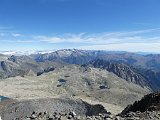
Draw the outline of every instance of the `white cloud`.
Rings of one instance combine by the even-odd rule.
[[[43,35],[34,36],[33,39],[43,42],[56,43],[79,43],[88,42],[85,40],[87,39],[83,37],[84,33],[79,33],[81,34],[67,34],[59,36],[51,36],[51,37]]]
[[[14,37],[21,37],[22,35],[23,34],[16,33],[12,33],[10,34]]]
[[[82,46],[78,47],[78,49],[91,50],[101,50],[116,51],[122,51],[137,52],[145,52],[156,53],[160,53],[160,43],[122,43],[118,44],[114,44],[100,45],[94,45]]]
[[[0,41],[3,42],[8,42],[26,43],[33,44],[31,43],[40,42],[46,44],[46,43],[55,44],[59,44],[59,45],[63,43],[63,45],[67,44],[66,48],[71,48],[88,49],[95,50],[93,49],[102,50],[115,50],[115,51],[119,50],[135,52],[139,51],[144,52],[159,52],[160,54],[160,28],[156,28],[154,29],[138,30],[132,31],[128,31],[110,32],[87,34],[88,33],[71,34],[73,33],[68,34],[56,35],[52,36],[42,35],[30,35],[20,34],[15,31],[16,32],[5,33],[5,36],[3,40],[3,33],[2,36],[0,31],[0,35],[1,37]],[[10,36],[7,38],[9,38],[7,41],[6,35]],[[73,45],[76,44],[76,46]]]
[[[13,36],[14,37],[19,37],[24,36],[22,34],[18,33],[14,30],[13,31],[13,27],[4,27],[0,26],[0,36],[3,37],[10,37],[11,40]]]
[[[155,42],[160,41],[160,35],[158,35],[160,32],[160,28],[155,28],[157,29],[151,29],[135,31],[111,32],[106,33],[92,34],[81,33],[79,34],[68,34],[56,36],[48,36],[42,35],[34,36],[33,39],[37,40],[37,41],[53,43],[74,43],[91,44],[102,44],[119,43],[132,43]],[[156,33],[158,34],[156,35],[151,35]],[[148,36],[149,35],[151,36]]]
[[[75,43],[80,44],[82,45],[76,48],[80,49],[97,50],[102,50],[121,51],[140,52],[138,51],[145,52],[156,52],[160,53],[160,28],[155,28],[157,29],[151,29],[134,31],[130,31],[114,32],[103,33],[95,34],[88,34],[84,33],[76,34],[70,34],[58,36],[49,37],[47,36],[36,36],[33,38],[42,42],[57,43]],[[67,46],[70,48],[73,46]]]
[[[55,43],[59,43],[64,42],[66,41],[62,39],[64,38],[56,37],[50,37],[44,36],[40,35],[42,36],[34,36],[33,38],[37,40],[38,41],[44,42]]]

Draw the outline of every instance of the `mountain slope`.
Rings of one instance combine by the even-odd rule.
[[[143,87],[143,86],[147,86],[150,87],[148,82],[140,73],[139,74],[137,70],[125,64],[121,63],[109,62],[104,60],[98,59],[96,60],[94,60],[88,63],[90,64],[87,65],[92,66],[98,68],[104,69],[110,72],[112,72],[118,76],[119,77],[128,81],[129,82],[131,82],[139,85]]]
[[[36,75],[41,75],[41,74],[46,72],[53,71],[55,67],[62,67],[63,65],[63,63],[53,62],[48,62],[50,61],[46,62],[38,63],[32,59],[28,56],[17,56],[11,55],[13,56],[9,56],[7,59],[0,61],[0,79],[4,79],[9,77],[22,76],[29,74]]]
[[[111,61],[106,61],[101,59],[98,59],[94,60],[90,62],[89,63],[84,65],[85,66],[89,65],[90,66],[98,68],[104,69],[110,72],[112,72],[121,78],[122,78],[128,81],[129,82],[131,82],[139,85],[143,87],[143,86],[147,86],[151,88],[151,89],[155,91],[159,91],[160,87],[160,71],[155,70],[147,69],[136,67],[131,66],[123,63],[119,63]]]
[[[160,93],[153,93],[146,95],[139,101],[134,102],[134,104],[130,105],[125,109],[122,111],[122,114],[127,114],[125,113],[140,111],[140,112],[151,111],[160,111]]]
[[[70,49],[63,49],[65,50],[60,50],[47,54],[41,54],[31,55],[31,56],[34,60],[38,62],[51,61],[61,61],[72,64],[84,64],[90,61],[91,60],[95,59],[98,56],[99,52],[97,51],[88,51],[84,50]]]
[[[121,112],[120,116],[124,119],[128,120],[129,119],[147,120],[159,120],[160,118],[159,113],[160,115],[160,93],[158,92],[156,93],[152,93],[144,96],[141,100],[137,101],[130,105],[129,105]]]

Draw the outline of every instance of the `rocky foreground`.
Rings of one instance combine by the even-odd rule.
[[[89,117],[90,116],[100,117],[99,115],[104,118],[109,116],[111,113],[106,110],[105,109],[102,105],[99,104],[95,105],[88,104],[88,103],[81,100],[62,99],[38,99],[38,100],[18,101],[14,101],[10,100],[9,102],[5,101],[0,104],[4,104],[5,105],[1,105],[1,112],[0,110],[2,120],[51,120],[58,119],[56,120],[71,119],[85,119]]]
[[[117,117],[113,117],[111,114],[111,113],[102,114],[100,112],[99,115],[85,116],[76,115],[76,113],[74,112],[65,113],[64,111],[64,113],[60,112],[62,113],[55,112],[51,114],[52,113],[42,112],[44,113],[40,112],[40,113],[33,112],[28,118],[28,116],[24,119],[27,120],[102,120],[100,119],[107,120],[113,120],[111,119],[116,120],[120,119]]]
[[[95,105],[92,105],[79,99],[78,100],[68,99],[41,99],[24,101],[6,100],[0,103],[0,109],[1,119],[4,120],[159,120],[160,118],[160,93],[152,93],[143,97],[140,101],[136,101],[134,104],[130,105],[127,106],[120,114],[116,115],[114,115],[106,110],[103,106],[99,104]]]
[[[143,97],[140,101],[136,101],[134,104],[130,105],[129,105],[124,109],[120,115],[122,117],[127,120],[159,120],[160,118],[160,93],[152,93],[150,94],[149,94]]]

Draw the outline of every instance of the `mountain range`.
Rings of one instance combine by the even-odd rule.
[[[148,55],[134,53],[124,52],[118,52],[98,51],[88,50],[66,49],[59,50],[49,53],[45,53],[43,54],[39,53],[28,55],[8,55],[0,54],[0,93],[2,97],[4,96],[8,98],[16,99],[21,100],[36,99],[45,98],[68,98],[81,99],[84,101],[91,103],[100,103],[110,111],[116,114],[123,110],[128,104],[133,104],[134,101],[139,100],[145,95],[152,92],[160,90],[160,55],[156,54],[146,54]]]
[[[105,70],[113,73],[119,77],[126,80],[126,81],[134,83],[139,85],[143,87],[143,86],[147,86],[151,88],[153,90],[159,90],[160,88],[160,55],[156,54],[142,55],[133,53],[123,52],[118,52],[96,51],[83,50],[71,49],[63,49],[65,50],[60,50],[49,53],[41,54],[40,53],[36,54],[19,56],[11,55],[0,55],[0,78],[5,78],[17,76],[22,76],[27,75],[27,74],[32,72],[37,75],[40,75],[45,72],[53,71],[55,67],[61,67],[66,64],[75,64],[83,66],[91,66],[96,68],[105,69]]]

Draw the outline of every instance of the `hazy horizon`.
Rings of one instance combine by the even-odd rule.
[[[0,51],[0,54],[7,55],[19,55],[17,56],[25,55],[40,54],[52,53],[56,51],[71,50],[86,51],[82,49],[78,49],[72,48],[74,49],[57,49],[43,50],[22,50],[24,51],[20,50],[8,50]],[[155,54],[159,55],[160,53],[158,52],[143,52],[139,51],[135,52],[127,51],[116,51],[102,50],[85,50],[88,51],[96,51],[94,52],[99,51],[114,54],[129,53],[133,54],[146,55]]]

